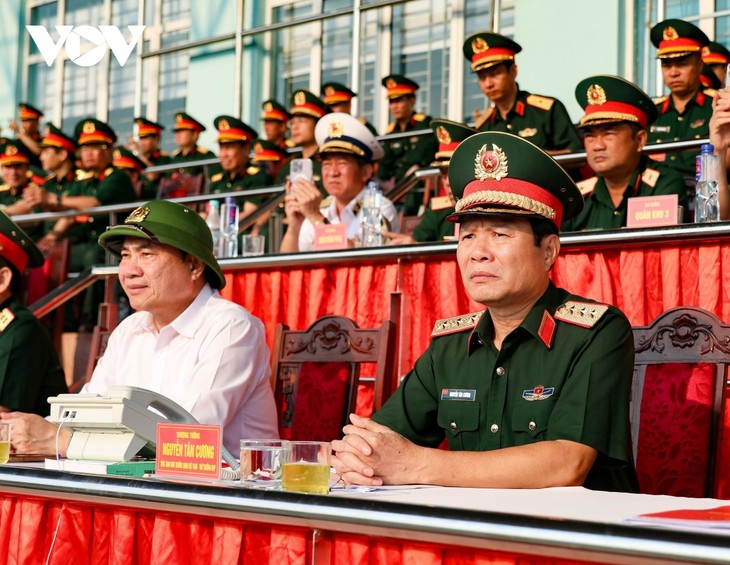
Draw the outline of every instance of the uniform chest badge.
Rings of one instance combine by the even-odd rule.
[[[695,129],[700,127],[704,125],[706,121],[705,119],[698,119],[690,123],[690,128]]]
[[[518,132],[519,136],[524,138],[529,137],[536,135],[538,131],[537,128],[525,128]]]
[[[670,126],[665,126],[653,125],[651,126],[650,127],[650,132],[668,133],[672,130]]]
[[[554,387],[545,387],[542,385],[537,385],[532,389],[524,390],[522,394],[522,398],[528,401],[544,400],[548,398],[553,395],[554,391]]]
[[[443,388],[441,392],[441,400],[469,401],[476,401],[476,389],[455,389]]]

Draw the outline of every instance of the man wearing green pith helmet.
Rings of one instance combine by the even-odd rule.
[[[212,251],[212,236],[205,222],[197,213],[178,203],[167,201],[152,201],[134,210],[123,223],[109,228],[99,238],[100,246],[121,259],[118,278],[136,313],[122,321],[110,336],[106,351],[99,361],[91,379],[81,392],[104,394],[110,386],[121,384],[149,389],[167,396],[187,410],[201,423],[219,425],[223,428],[223,444],[230,450],[237,450],[239,439],[278,437],[276,410],[269,382],[269,354],[262,322],[241,307],[222,298],[218,291],[227,283]],[[15,412],[1,416],[14,422],[13,448],[20,453],[55,453],[55,425],[33,416]],[[71,434],[62,428],[59,441],[61,453],[65,453]]]
[[[333,442],[334,466],[347,484],[426,484],[467,487],[510,488],[536,488],[579,485],[600,490],[635,491],[637,487],[631,452],[629,417],[629,399],[634,353],[631,326],[618,309],[573,295],[553,285],[548,276],[561,248],[558,231],[562,221],[579,214],[584,203],[575,184],[553,159],[530,142],[505,132],[476,133],[460,143],[451,157],[449,179],[457,205],[449,220],[460,223],[456,256],[467,295],[487,308],[481,311],[436,322],[431,343],[394,394],[371,420],[352,414],[343,439]],[[446,438],[450,451],[437,449]]]

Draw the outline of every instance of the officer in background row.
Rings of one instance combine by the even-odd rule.
[[[435,156],[436,160],[429,165],[440,169],[439,180],[440,190],[429,201],[429,207],[423,215],[411,235],[388,232],[383,234],[390,239],[388,243],[392,245],[400,245],[421,242],[454,240],[455,224],[445,220],[454,213],[455,202],[451,190],[449,180],[449,166],[451,157],[458,144],[478,132],[467,125],[443,119],[433,119],[430,124],[439,145]]]
[[[576,99],[585,112],[579,126],[583,131],[588,164],[597,175],[579,182],[578,186],[585,200],[584,210],[574,218],[563,223],[561,231],[571,231],[601,229],[617,229],[626,226],[627,220],[628,199],[632,197],[674,194],[678,195],[678,203],[687,215],[687,193],[682,176],[673,169],[652,161],[641,152],[647,141],[646,127],[657,118],[657,111],[653,102],[640,88],[620,77],[605,75],[587,77],[577,85],[575,92]]]
[[[289,155],[287,151],[271,141],[267,140],[258,139],[254,142],[253,149],[253,155],[251,159],[252,164],[262,169],[267,174],[267,185],[271,185],[275,184],[280,168],[288,161]]]
[[[650,35],[652,43],[657,49],[657,57],[660,61],[662,75],[665,86],[669,88],[670,94],[655,101],[659,115],[657,119],[649,128],[648,144],[706,138],[709,134],[709,122],[712,112],[712,97],[705,93],[700,80],[703,64],[701,54],[702,49],[709,44],[709,39],[701,30],[692,24],[678,19],[670,19],[659,23],[652,27]],[[663,153],[655,153],[650,156],[657,161],[664,162],[688,179],[694,179],[696,149],[681,152]]]
[[[475,127],[478,131],[499,131],[511,133],[526,139],[552,155],[582,151],[581,142],[564,105],[557,99],[520,90],[516,80],[518,71],[514,56],[523,49],[515,41],[499,34],[488,32],[478,32],[468,37],[463,44],[463,52],[477,78],[480,89],[493,105],[477,117]]]
[[[358,95],[343,84],[335,82],[328,82],[322,85],[322,99],[330,108],[332,112],[338,112],[353,115],[352,108],[352,99]],[[367,120],[357,117],[376,137],[378,131]]]
[[[291,140],[287,139],[288,123],[291,118],[291,115],[284,106],[274,99],[270,99],[263,102],[262,106],[263,112],[261,116],[265,138],[280,147],[285,149],[295,146]]]
[[[138,201],[143,190],[142,171],[146,166],[139,156],[126,147],[120,146],[114,149],[113,154],[113,166],[124,173],[129,177],[138,199]]]
[[[170,155],[160,149],[162,132],[165,128],[160,124],[143,117],[138,117],[134,119],[137,130],[138,141],[132,141],[128,146],[134,153],[137,158],[142,161],[144,168],[170,164],[171,160]],[[162,173],[143,173],[140,199],[155,199],[157,196],[159,183]]]
[[[258,137],[258,133],[242,121],[232,116],[224,115],[217,117],[214,122],[215,126],[218,131],[217,139],[219,146],[221,172],[216,173],[210,178],[209,194],[221,194],[249,189],[263,188],[269,183],[266,174],[260,167],[249,164],[249,158],[254,140]],[[256,210],[264,199],[258,195],[253,197],[237,197],[236,201],[239,207],[239,218],[242,219]],[[250,233],[257,235],[269,218],[266,214],[252,227]]]
[[[377,174],[382,181],[384,191],[422,167],[426,167],[433,159],[436,149],[435,138],[431,135],[425,134],[382,141],[384,155],[379,164]],[[410,132],[430,129],[431,117],[415,111],[416,95],[419,85],[414,81],[400,75],[388,75],[382,79],[382,84],[386,89],[390,112],[394,120],[387,127],[385,135],[396,133]],[[403,214],[408,215],[417,215],[422,201],[413,188],[404,199]]]
[[[293,93],[291,101],[290,113],[292,117],[290,121],[290,128],[291,140],[294,146],[302,148],[299,152],[290,154],[290,160],[281,167],[278,173],[277,184],[285,184],[289,178],[291,160],[304,158],[313,160],[313,175],[312,179],[322,192],[321,163],[316,159],[318,148],[315,132],[315,127],[319,119],[330,112],[328,105],[320,98],[308,90],[300,89]]]
[[[721,87],[725,85],[727,74],[727,67],[730,62],[730,52],[726,47],[719,43],[715,42],[711,42],[702,48],[701,54],[704,65],[709,65],[720,81]]]
[[[9,122],[9,128],[15,132],[16,138],[22,142],[28,149],[31,157],[31,163],[33,166],[40,167],[40,160],[39,158],[41,150],[40,143],[42,136],[40,129],[40,120],[45,114],[39,109],[26,102],[22,102],[18,105],[20,125],[14,119]]]
[[[26,268],[43,266],[44,258],[29,236],[4,213],[0,210],[0,412],[19,410],[47,416],[50,411],[47,398],[68,392],[63,371],[53,344],[46,329],[30,311],[21,304]]]
[[[175,143],[178,148],[171,154],[170,163],[184,165],[170,174],[171,178],[175,178],[175,176],[180,174],[197,175],[203,173],[203,167],[198,167],[186,166],[190,163],[197,161],[217,157],[214,153],[204,147],[197,145],[200,133],[206,131],[206,127],[190,115],[184,112],[181,112],[175,115],[175,125],[173,129],[174,133]]]
[[[5,144],[0,149],[0,172],[3,183],[0,187],[0,210],[4,210],[8,215],[28,214],[33,212],[34,204],[26,199],[27,192],[34,189],[40,190],[44,180],[33,175],[30,166],[32,153],[20,140],[6,140]],[[43,226],[41,222],[26,224],[25,229],[34,241],[43,236]]]

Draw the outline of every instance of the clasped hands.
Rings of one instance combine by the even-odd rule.
[[[343,428],[344,438],[332,442],[332,447],[335,454],[332,459],[332,463],[337,472],[344,480],[346,484],[373,486],[380,486],[384,484],[413,484],[423,482],[423,471],[425,467],[427,449],[416,445],[389,428],[370,420],[351,413],[350,418],[351,423]]]

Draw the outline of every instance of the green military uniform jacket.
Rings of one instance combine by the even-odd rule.
[[[437,322],[431,344],[393,395],[373,418],[422,446],[437,447],[445,436],[452,451],[485,451],[561,439],[580,443],[596,449],[599,454],[584,484],[588,488],[617,491],[637,491],[637,486],[630,441],[629,402],[634,356],[631,325],[617,308],[587,301],[551,284],[519,327],[507,336],[499,351],[493,346],[493,325],[488,311]]]
[[[709,121],[712,114],[712,97],[703,91],[698,91],[694,98],[688,102],[682,115],[675,108],[671,96],[664,96],[655,101],[659,115],[657,119],[648,129],[648,144],[652,144],[690,139],[701,139],[709,136]],[[652,158],[663,163],[676,170],[685,177],[693,177],[695,173],[695,157],[699,153],[699,149],[689,151],[653,154]]]
[[[23,199],[23,190],[28,186],[35,183],[31,182],[29,176],[29,182],[25,185],[17,189],[12,189],[9,185],[5,184],[0,185],[0,208],[2,207],[9,206]],[[44,235],[44,226],[42,222],[34,222],[32,223],[25,223],[22,227],[23,229],[33,241],[36,241]]]
[[[572,152],[583,151],[583,146],[575,128],[563,104],[557,99],[518,90],[514,105],[504,120],[495,106],[486,111],[475,124],[475,128],[480,131],[494,131],[511,133],[526,139],[544,150],[561,150],[568,149]]]
[[[683,207],[683,212],[686,218],[688,205],[687,193],[683,178],[677,171],[654,162],[643,156],[640,161],[639,165],[632,175],[621,202],[618,207],[614,206],[603,177],[599,175],[577,183],[586,202],[582,212],[576,217],[562,224],[561,231],[575,231],[599,229],[617,229],[626,226],[627,220],[628,198],[642,196],[652,196],[676,194],[679,196],[679,205]]]
[[[93,196],[99,201],[101,206],[134,202],[138,199],[128,175],[122,171],[110,166],[99,177],[88,171],[78,171],[76,181],[67,195],[72,196]],[[104,231],[109,224],[109,215],[90,216],[82,212],[75,217],[75,223],[68,231],[66,235],[72,244],[70,267],[70,271],[80,271],[99,261],[103,260],[103,250],[97,243],[98,236]]]
[[[50,411],[47,397],[68,392],[63,371],[52,342],[44,326],[36,319],[34,315],[16,300],[12,298],[0,305],[0,405],[15,410],[47,416]]]
[[[412,236],[416,241],[421,242],[443,241],[449,239],[453,239],[455,231],[455,224],[445,220],[448,216],[454,213],[455,208],[452,206],[445,209],[433,210],[431,207],[426,210],[419,225],[414,230]]]
[[[175,150],[169,158],[169,164],[188,164],[196,161],[215,158],[216,154],[209,150],[200,146],[196,146],[192,151],[185,155],[184,155],[180,149]],[[181,166],[180,168],[170,172],[167,176],[172,176],[185,173],[191,175],[196,175],[204,172],[204,168],[201,166],[196,167],[188,166]]]
[[[426,167],[432,162],[437,148],[436,138],[432,134],[395,139],[381,142],[385,155],[379,160],[378,171],[378,177],[384,180],[388,180],[394,177],[398,182],[402,179],[408,169],[415,165]],[[411,131],[430,130],[431,117],[423,114],[414,113],[404,131]],[[385,134],[400,133],[401,131],[396,122],[391,122],[387,128]]]
[[[72,168],[67,175],[60,179],[57,178],[55,174],[52,173],[45,177],[45,181],[43,187],[46,191],[55,196],[69,194],[72,190],[73,185],[76,181],[76,169]],[[44,222],[44,235],[50,232],[54,227],[57,221],[57,220]]]
[[[255,166],[248,166],[246,170],[236,174],[232,177],[224,171],[219,172],[211,176],[208,192],[212,194],[232,192],[250,189],[262,188],[268,185],[268,179],[264,170]],[[263,199],[259,196],[253,197],[246,197],[239,199],[239,207],[242,202],[249,201],[258,205]]]
[[[142,188],[140,196],[140,200],[152,200],[157,198],[160,174],[159,172],[156,180],[150,180],[143,172],[141,179]],[[145,157],[152,163],[152,166],[166,165],[171,163],[171,156],[165,152],[157,150]]]

